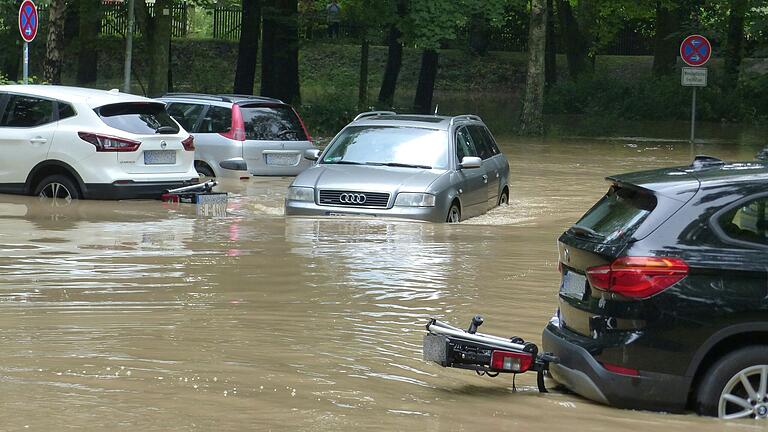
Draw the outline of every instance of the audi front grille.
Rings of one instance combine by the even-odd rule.
[[[390,195],[389,193],[371,192],[343,191],[335,190],[320,190],[319,199],[319,204],[325,205],[360,207],[387,208]]]

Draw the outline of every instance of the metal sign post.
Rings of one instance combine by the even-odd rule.
[[[23,83],[28,85],[29,53],[29,43],[33,41],[37,34],[39,21],[38,16],[38,11],[33,1],[29,0],[24,0],[19,9],[18,21],[20,33],[24,41],[23,54]]]
[[[691,121],[691,129],[690,140],[692,147],[695,142],[695,128],[697,87],[706,87],[707,83],[707,68],[700,68],[710,59],[712,50],[711,45],[707,38],[700,35],[690,35],[681,43],[680,50],[680,54],[683,61],[691,67],[682,67],[681,85],[693,87],[692,92]]]

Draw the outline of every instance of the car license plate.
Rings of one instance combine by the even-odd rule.
[[[571,271],[566,270],[565,274],[563,276],[560,289],[560,293],[563,295],[579,299],[583,299],[586,289],[586,283],[587,281],[585,276]]]
[[[296,154],[290,153],[265,153],[266,165],[284,166],[293,166],[297,164],[298,159]]]
[[[176,152],[172,150],[148,150],[144,152],[144,164],[147,165],[176,164]]]

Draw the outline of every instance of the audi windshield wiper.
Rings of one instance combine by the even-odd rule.
[[[605,236],[597,232],[590,228],[584,226],[578,225],[574,225],[570,227],[570,230],[577,234],[590,238],[601,239],[605,238]]]
[[[369,163],[367,164],[376,165],[380,165],[394,167],[414,168],[427,169],[432,169],[432,167],[427,165],[410,164],[391,162],[389,163]]]
[[[337,161],[329,162],[325,162],[323,163],[330,164],[338,164],[357,165],[361,165],[365,164],[361,162],[342,160],[339,160]]]

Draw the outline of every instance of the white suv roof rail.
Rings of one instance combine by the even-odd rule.
[[[480,117],[476,115],[467,114],[465,115],[461,115],[455,116],[451,118],[450,123],[451,127],[456,121],[468,120],[471,121],[477,121],[482,122],[482,120]]]
[[[353,121],[356,121],[363,118],[382,115],[396,115],[397,113],[393,111],[371,111],[369,112],[364,112],[359,114],[355,117]]]

